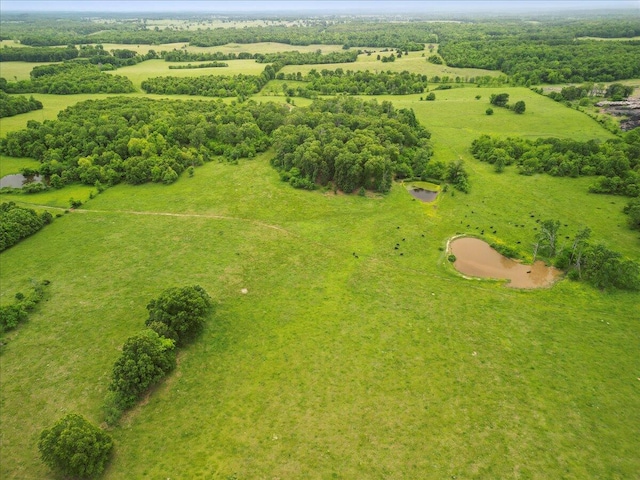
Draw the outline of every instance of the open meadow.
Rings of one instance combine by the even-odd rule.
[[[292,189],[269,164],[272,150],[240,163],[209,162],[172,184],[117,185],[90,199],[93,187],[74,186],[32,195],[0,195],[0,200],[49,208],[60,215],[48,227],[0,254],[0,301],[6,305],[34,279],[51,281],[46,298],[25,324],[7,334],[0,355],[0,479],[55,478],[40,460],[36,446],[39,433],[65,413],[77,411],[99,425],[112,367],[125,340],[145,327],[147,303],[167,287],[200,284],[217,304],[201,337],[179,354],[177,369],[110,430],[117,447],[103,478],[309,479],[403,478],[633,479],[640,470],[640,417],[639,294],[619,291],[606,292],[564,278],[551,288],[527,291],[505,288],[504,282],[463,279],[446,259],[445,244],[452,235],[492,230],[484,238],[512,246],[529,260],[538,220],[560,219],[563,242],[588,225],[595,239],[639,262],[639,236],[625,226],[624,197],[587,193],[592,178],[559,178],[546,175],[521,176],[510,166],[501,174],[470,156],[470,143],[481,134],[606,140],[615,137],[589,117],[523,87],[435,89],[436,101],[421,101],[419,95],[373,97],[413,111],[432,136],[435,160],[463,159],[470,174],[470,194],[447,190],[431,205],[414,200],[400,182],[387,195],[349,195]],[[403,70],[429,75],[475,76],[496,73],[428,64],[418,51],[391,63],[379,63],[374,54],[353,64],[286,66],[285,73],[325,68]],[[114,71],[135,83],[156,75],[259,74],[265,67],[250,60],[229,61],[229,68],[168,71],[168,62],[153,60]],[[2,134],[25,127],[27,120],[53,119],[60,109],[96,95],[59,96],[34,94],[45,109],[0,120]],[[497,107],[493,116],[485,115],[491,93],[505,92],[528,106],[523,116]],[[275,82],[254,99],[284,103],[280,84]],[[2,176],[34,162],[0,157]],[[65,215],[70,196],[87,203]],[[294,98],[297,107],[311,100]]]

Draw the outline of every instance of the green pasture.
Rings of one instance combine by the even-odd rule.
[[[30,62],[13,61],[9,62],[0,62],[0,76],[6,79],[10,82],[22,80],[30,80],[30,73],[34,67],[42,65],[52,64],[58,62],[50,62],[38,63]]]
[[[87,200],[83,207],[55,219],[49,226],[0,255],[0,302],[6,305],[34,279],[50,279],[48,300],[6,339],[0,355],[1,479],[52,478],[37,456],[37,434],[67,412],[79,412],[98,424],[111,369],[125,339],[144,327],[146,304],[166,287],[200,283],[218,304],[202,336],[180,354],[178,368],[111,431],[117,446],[105,479],[134,478],[491,478],[536,479],[633,478],[640,469],[638,426],[640,422],[640,358],[637,353],[639,294],[599,291],[564,279],[551,288],[524,292],[507,288],[500,281],[463,280],[445,259],[444,245],[452,235],[464,233],[511,245],[528,259],[538,220],[560,219],[563,242],[584,226],[592,227],[593,238],[638,261],[638,235],[625,227],[624,198],[586,193],[590,178],[522,177],[511,167],[501,174],[470,157],[469,143],[480,134],[569,137],[579,140],[614,138],[592,119],[525,88],[464,88],[435,91],[435,102],[419,101],[420,95],[376,97],[413,110],[432,135],[435,160],[463,159],[470,173],[471,193],[443,192],[434,204],[419,203],[398,183],[387,196],[349,196],[326,191],[301,192],[282,182],[269,164],[270,152],[234,165],[212,161],[171,185],[118,185],[89,200],[92,188],[75,186],[35,195],[3,195],[1,199],[66,209],[70,197]],[[491,94],[505,92],[528,105],[523,116],[495,107],[492,117],[485,114]],[[45,104],[44,116],[91,95],[59,97],[59,103],[34,95]],[[151,61],[116,71],[143,80],[159,61]],[[0,171],[10,173],[31,161],[0,158]],[[276,83],[254,99],[281,101]],[[32,112],[11,123],[0,122],[2,130],[20,128]],[[384,70],[400,66],[404,58],[384,65]],[[434,68],[416,53],[416,64]],[[293,71],[330,66],[293,66]],[[311,102],[295,98],[296,107]]]
[[[23,158],[9,157],[4,155],[0,155],[0,177],[12,174],[20,173],[21,169],[25,167],[32,168],[37,168],[39,162],[33,159],[27,158]]]

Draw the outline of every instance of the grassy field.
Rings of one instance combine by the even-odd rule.
[[[112,431],[117,447],[105,478],[399,478],[627,479],[640,472],[638,427],[640,423],[638,294],[602,292],[564,279],[552,288],[533,291],[507,290],[500,282],[464,280],[445,262],[443,248],[449,236],[492,228],[498,232],[486,238],[507,243],[529,256],[537,219],[559,219],[563,237],[588,224],[595,239],[639,261],[638,237],[624,226],[624,198],[587,194],[588,179],[566,179],[540,175],[522,178],[509,168],[501,175],[470,157],[469,143],[481,133],[605,140],[613,137],[590,118],[523,88],[464,88],[438,91],[434,102],[419,101],[420,95],[378,98],[413,110],[432,135],[436,160],[463,158],[470,173],[471,193],[444,192],[433,205],[414,201],[404,187],[396,184],[388,195],[364,197],[292,190],[269,165],[269,153],[235,165],[212,162],[172,185],[116,186],[0,255],[0,302],[7,303],[34,278],[51,280],[48,301],[10,336],[2,352],[0,478],[51,478],[37,456],[37,435],[65,412],[79,412],[98,424],[111,368],[125,339],[143,327],[147,303],[166,287],[200,283],[218,304],[202,337],[181,353],[177,370]],[[496,107],[494,116],[485,116],[490,93],[509,92],[511,101],[524,100],[528,109],[522,116]],[[56,193],[11,197],[26,202],[66,208],[69,197],[80,198],[81,192],[65,188]],[[3,173],[18,168],[21,162],[0,157]]]

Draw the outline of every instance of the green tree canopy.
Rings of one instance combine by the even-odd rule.
[[[50,428],[42,431],[38,443],[38,447],[42,459],[50,468],[61,473],[66,476],[77,478],[87,478],[97,476],[103,472],[113,447],[113,442],[110,435],[93,425],[81,415],[71,413],[64,416]]]

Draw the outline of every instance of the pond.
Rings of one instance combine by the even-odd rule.
[[[0,179],[0,188],[8,187],[15,188],[22,188],[25,184],[30,183],[42,183],[42,177],[39,175],[27,177],[21,174],[13,174],[11,175],[7,175],[1,178]]]
[[[427,182],[413,182],[405,185],[409,193],[415,198],[423,202],[428,203],[432,202],[438,197],[440,186]]]
[[[559,278],[561,271],[553,267],[548,267],[540,260],[531,265],[525,265],[503,256],[488,244],[480,239],[469,237],[458,237],[449,242],[449,251],[457,258],[453,265],[460,273],[474,277],[509,280],[507,287],[529,289],[550,286]]]

